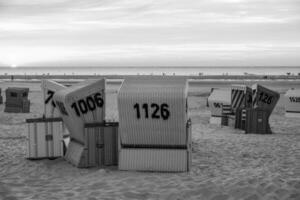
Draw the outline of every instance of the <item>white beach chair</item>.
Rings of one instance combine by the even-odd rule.
[[[172,172],[187,171],[190,169],[191,161],[191,129],[187,111],[187,92],[188,86],[186,80],[181,78],[171,78],[167,77],[157,78],[150,77],[146,78],[125,79],[118,95],[119,123],[120,146],[119,155],[119,170],[126,170],[157,171],[168,171]]]

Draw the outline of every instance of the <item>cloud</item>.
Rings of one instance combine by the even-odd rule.
[[[295,54],[300,53],[299,47],[296,45],[300,43],[300,1],[284,0],[254,0],[250,1],[242,0],[204,0],[200,1],[190,0],[181,1],[167,0],[156,1],[128,0],[103,1],[93,0],[54,0],[50,1],[42,0],[0,0],[0,62],[5,63],[11,62],[12,57],[20,63],[46,63],[50,60],[94,60],[100,63],[113,63],[116,58],[120,57],[128,63],[133,58],[155,63],[156,58],[165,62],[169,59],[170,64],[175,63],[174,58],[178,57],[182,58],[182,62],[198,61],[200,66],[204,61],[214,63],[214,58],[219,57],[228,60],[236,61],[240,58],[246,58],[252,55],[262,60],[265,54],[265,62],[273,63],[269,58],[275,55],[283,59],[291,55],[295,64],[300,60],[295,58]]]

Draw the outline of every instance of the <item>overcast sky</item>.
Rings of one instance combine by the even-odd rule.
[[[43,65],[64,66],[188,66],[277,66],[285,65],[300,66],[300,0],[158,0],[27,0],[0,0],[0,66],[39,66]]]

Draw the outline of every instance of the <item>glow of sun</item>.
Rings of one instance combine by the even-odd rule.
[[[18,66],[15,64],[11,64],[11,68],[16,68]]]

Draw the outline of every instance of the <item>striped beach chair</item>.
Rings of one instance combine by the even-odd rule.
[[[251,105],[252,99],[252,89],[249,87],[245,85],[232,85],[231,90],[231,106],[234,112],[235,112],[237,108],[248,108],[252,107],[252,103]]]

